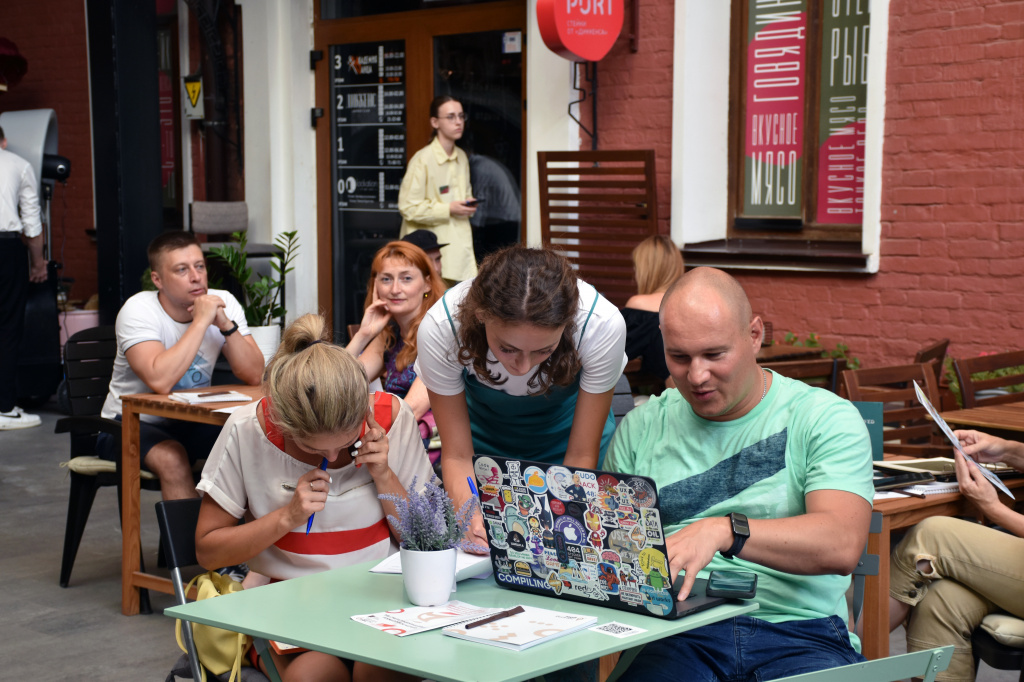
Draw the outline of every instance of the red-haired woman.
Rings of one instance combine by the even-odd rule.
[[[444,286],[433,270],[430,260],[423,250],[409,242],[395,241],[387,244],[378,251],[372,263],[363,319],[346,349],[360,359],[370,381],[380,378],[385,391],[399,396],[409,404],[416,418],[420,420],[430,408],[428,396],[422,381],[417,378],[413,365],[417,355],[417,333],[420,323],[427,311],[444,294]]]

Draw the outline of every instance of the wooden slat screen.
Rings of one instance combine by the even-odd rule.
[[[621,307],[636,290],[631,257],[632,249],[642,240],[657,233],[657,211],[655,155],[653,150],[616,151],[538,152],[541,223],[541,237],[543,245],[562,251],[577,268],[581,278],[593,285],[609,300]]]

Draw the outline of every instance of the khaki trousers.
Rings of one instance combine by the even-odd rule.
[[[968,521],[946,517],[930,517],[911,529],[893,552],[890,563],[890,596],[913,607],[906,623],[907,651],[912,652],[954,644],[955,650],[949,668],[935,679],[946,681],[971,681],[975,679],[970,639],[973,631],[988,613],[1004,611],[1024,619],[1024,539]],[[931,562],[931,573],[920,573],[916,564],[923,559]]]

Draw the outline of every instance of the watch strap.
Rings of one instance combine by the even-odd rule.
[[[733,533],[733,542],[729,549],[721,553],[724,558],[731,560],[741,551],[750,534],[748,520],[746,516],[742,514],[733,512],[726,516],[730,519],[731,528]]]
[[[224,337],[228,337],[239,329],[239,326],[237,322],[233,322],[233,326],[229,329],[225,331],[226,330],[221,330],[221,332]]]

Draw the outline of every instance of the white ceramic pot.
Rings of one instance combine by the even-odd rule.
[[[412,604],[420,606],[437,606],[449,601],[455,581],[456,549],[433,551],[414,551],[401,548],[401,555],[403,579],[407,598]]]
[[[281,335],[281,327],[277,325],[248,327],[254,340],[264,356],[265,365],[267,365],[280,345]]]

